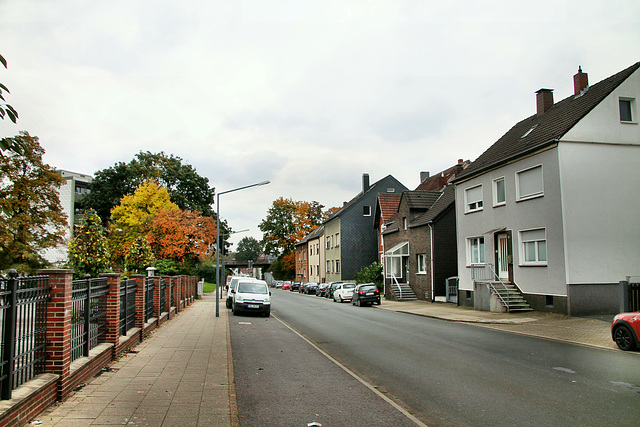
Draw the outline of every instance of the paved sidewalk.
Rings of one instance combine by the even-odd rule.
[[[446,320],[473,324],[477,326],[522,334],[602,348],[617,349],[616,345],[611,338],[610,329],[611,321],[590,318],[572,317],[564,315],[531,311],[517,313],[497,313],[475,310],[458,306],[450,303],[434,303],[423,301],[400,302],[383,300],[381,305],[375,307],[388,310],[401,312]]]
[[[238,422],[231,359],[227,311],[222,300],[220,305],[219,318],[215,318],[215,299],[207,298],[196,302],[154,331],[150,337],[134,348],[132,352],[110,365],[109,369],[93,379],[85,386],[73,394],[65,401],[54,406],[35,419],[43,425],[78,426],[134,425],[149,426],[238,426]]]

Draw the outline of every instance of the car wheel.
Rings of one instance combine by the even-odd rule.
[[[361,300],[357,300],[356,303],[357,306],[360,307],[362,306],[362,304]]]
[[[235,303],[232,307],[232,312],[234,316],[237,316],[238,315],[238,311],[235,305]]]
[[[614,334],[614,339],[616,343],[621,350],[626,351],[632,350],[635,348],[635,344],[633,336],[629,328],[624,325],[620,325],[615,329]]]
[[[268,310],[264,313],[264,317],[270,317],[270,310]]]

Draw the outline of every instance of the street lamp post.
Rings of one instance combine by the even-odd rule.
[[[220,280],[221,282],[220,273],[220,242],[219,244],[220,236],[220,217],[219,213],[220,201],[220,195],[245,189],[253,187],[265,185],[271,182],[267,180],[261,182],[237,188],[217,193],[216,198],[216,219],[217,223],[216,242],[216,311],[216,317],[219,317],[219,309],[220,287]]]

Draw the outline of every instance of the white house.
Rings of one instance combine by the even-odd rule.
[[[550,88],[537,91],[537,113],[515,125],[456,178],[456,216],[460,286],[459,303],[481,309],[495,309],[495,292],[487,298],[490,288],[482,288],[480,274],[516,286],[533,309],[575,315],[618,312],[619,304],[619,282],[640,273],[640,134],[637,103],[640,98],[640,62],[590,87],[587,76],[580,68],[574,78],[574,94],[555,104]]]

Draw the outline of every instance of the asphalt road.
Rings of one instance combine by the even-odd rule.
[[[290,388],[287,384],[300,375],[330,378],[337,374],[318,362],[306,363],[305,359],[316,350],[279,324],[279,318],[350,369],[413,412],[428,425],[637,425],[640,418],[640,355],[578,346],[371,308],[359,308],[347,303],[338,304],[326,299],[274,289],[272,312],[276,318],[268,319],[235,317],[231,319],[232,345],[238,391],[238,403],[241,416],[258,408],[265,394],[282,395],[281,387]],[[318,398],[318,408],[344,401],[344,414],[352,404],[351,384],[340,379],[327,385],[321,380],[306,399]],[[260,394],[241,380],[252,372],[249,353],[276,372]],[[250,329],[234,320],[264,322],[272,327]],[[322,425],[369,425],[330,418]],[[285,399],[277,411],[285,411],[290,402]],[[307,425],[302,423],[283,424],[267,422],[261,425]],[[258,370],[252,373],[257,377],[266,373]],[[404,425],[386,422],[380,425]],[[282,399],[274,398],[273,405]],[[245,363],[244,372],[238,370]]]

